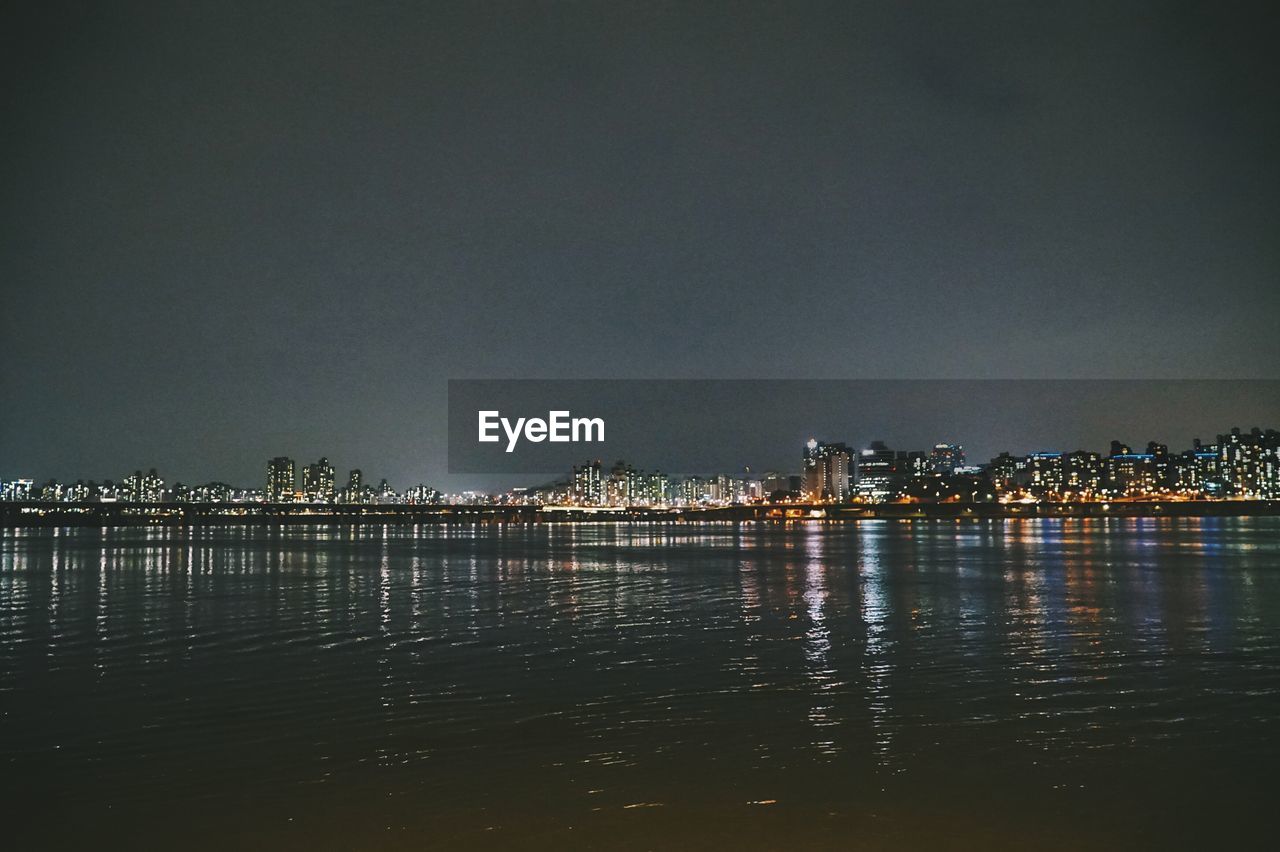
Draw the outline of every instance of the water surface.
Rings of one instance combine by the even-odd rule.
[[[1270,847],[1280,742],[1280,518],[1225,518],[678,526],[618,525],[40,530],[0,531],[0,788],[15,848],[430,848],[897,848]]]

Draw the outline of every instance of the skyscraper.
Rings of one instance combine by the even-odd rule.
[[[601,462],[596,460],[574,469],[573,492],[574,501],[580,505],[598,505],[602,503],[603,491],[601,473]]]
[[[1078,496],[1093,496],[1101,490],[1103,482],[1103,467],[1101,456],[1097,453],[1084,450],[1078,450],[1062,455],[1062,483],[1063,489]]]
[[[873,441],[867,449],[862,450],[856,459],[855,478],[855,491],[861,498],[873,502],[879,502],[892,498],[904,484],[913,471],[912,467],[923,460],[922,454],[912,459],[911,454],[892,451],[881,441]]]
[[[1002,452],[999,456],[993,458],[988,466],[988,472],[992,482],[998,492],[1004,492],[1013,490],[1017,484],[1020,473],[1025,469],[1027,462],[1025,457],[1019,456],[1014,456],[1007,452]]]
[[[342,502],[354,504],[365,502],[365,498],[362,480],[362,471],[359,469],[352,469],[349,473],[348,482],[342,493],[341,498]]]
[[[159,476],[156,469],[152,468],[145,476],[140,470],[125,478],[124,482],[125,500],[132,502],[159,502],[163,497],[163,480]]]
[[[622,506],[631,505],[635,499],[637,490],[638,472],[635,468],[621,460],[618,460],[603,484],[605,504],[613,506]]]
[[[965,459],[963,447],[958,444],[939,443],[934,446],[929,458],[929,471],[938,474],[951,474],[965,465]]]
[[[335,470],[326,457],[322,457],[318,462],[305,466],[303,470],[303,490],[306,500],[314,502],[330,502],[334,499],[335,487]]]
[[[803,459],[804,469],[804,492],[810,499],[828,501],[842,502],[848,499],[851,453],[844,443],[823,443],[811,438],[805,447]]]
[[[1132,453],[1128,446],[1112,441],[1112,452],[1105,461],[1106,486],[1113,496],[1135,496],[1152,493],[1157,485],[1157,472],[1154,455],[1150,453]],[[1118,448],[1124,452],[1115,452]]]
[[[32,499],[34,483],[33,479],[19,479],[0,484],[0,500],[7,501],[23,501]]]
[[[1274,498],[1280,495],[1280,432],[1271,429],[1263,430],[1256,427],[1244,434],[1239,428],[1233,428],[1229,433],[1218,436],[1220,474],[1228,493],[1242,496]]]
[[[1026,484],[1032,492],[1038,495],[1058,494],[1063,490],[1065,481],[1065,470],[1062,452],[1053,451],[1042,451],[1029,454],[1026,458]]]
[[[267,468],[266,498],[268,502],[292,502],[294,498],[295,480],[295,469],[294,462],[291,458],[281,456],[269,460]]]

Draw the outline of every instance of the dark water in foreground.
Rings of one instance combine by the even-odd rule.
[[[1273,848],[1280,765],[1280,518],[868,523],[845,526],[575,526],[440,528],[11,530],[0,532],[0,797],[6,848],[423,849],[460,847],[797,848]]]

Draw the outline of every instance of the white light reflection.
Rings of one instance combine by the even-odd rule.
[[[60,605],[63,562],[61,554],[62,549],[58,541],[61,530],[55,527],[52,554],[50,595],[48,609],[48,635],[47,658],[52,661],[55,652],[56,638],[58,634],[58,616]]]
[[[879,538],[884,532],[879,527],[883,522],[873,522],[877,526],[867,530],[868,534],[859,537],[861,548],[861,560],[860,573],[862,581],[861,611],[866,637],[866,650],[863,663],[863,672],[869,689],[869,703],[876,758],[882,765],[888,762],[893,740],[893,732],[889,723],[890,709],[890,687],[889,680],[892,670],[890,659],[891,640],[887,635],[890,610],[884,584],[884,568],[879,550]]]
[[[388,526],[383,526],[381,530],[381,554],[378,575],[379,579],[377,592],[379,617],[380,651],[377,658],[377,663],[380,674],[380,704],[389,721],[394,715],[394,679],[391,655],[392,643],[390,637],[390,608],[391,576],[389,556]],[[396,752],[388,746],[380,745],[377,749],[377,758],[379,765],[388,766],[398,762]]]
[[[809,624],[803,642],[807,680],[812,691],[812,705],[807,719],[815,730],[814,746],[821,755],[832,756],[840,752],[832,735],[832,728],[839,724],[834,711],[833,696],[837,685],[835,669],[830,665],[831,637],[825,614],[828,594],[823,556],[824,528],[811,526],[807,531],[805,545],[808,558],[804,573],[805,588],[803,596],[806,606]]]
[[[107,628],[107,566],[108,562],[107,545],[109,533],[104,529],[102,535],[103,544],[100,549],[97,580],[98,580],[94,626],[95,669],[99,679],[105,676],[105,665],[103,658],[108,644],[104,641]]]
[[[389,562],[389,543],[387,537],[388,529],[384,526],[382,530],[382,545],[379,572],[379,592],[378,597],[380,634],[386,639],[390,633],[390,602],[391,576]]]

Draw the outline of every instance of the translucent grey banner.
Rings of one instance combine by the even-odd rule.
[[[971,463],[980,463],[1003,451],[1015,453],[1084,449],[1105,452],[1113,439],[1139,448],[1154,440],[1177,452],[1191,447],[1194,438],[1210,442],[1233,427],[1280,428],[1280,380],[451,380],[448,387],[449,473],[561,476],[586,460],[625,460],[641,468],[677,474],[727,473],[797,469],[805,441],[841,442],[856,450],[879,440],[894,449],[920,450],[942,443],[962,444]]]

